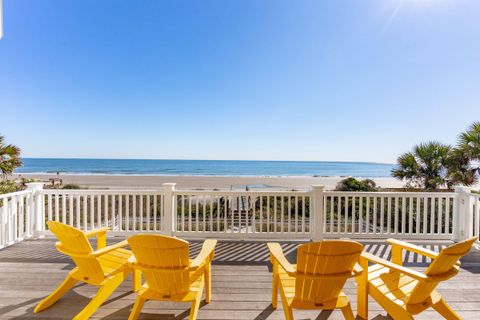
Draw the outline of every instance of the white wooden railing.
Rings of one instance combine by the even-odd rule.
[[[428,192],[348,192],[324,191],[323,186],[314,186],[308,191],[274,191],[270,190],[236,191],[176,190],[174,184],[164,184],[162,190],[75,190],[43,189],[42,184],[33,183],[24,191],[0,196],[1,229],[0,246],[3,247],[30,237],[49,234],[46,224],[47,220],[60,221],[84,230],[107,226],[112,229],[112,234],[129,234],[143,232],[156,232],[188,238],[203,238],[208,237],[242,239],[307,239],[320,240],[324,238],[357,238],[444,239],[460,240],[480,233],[480,195],[472,194],[468,189],[458,188],[453,192],[432,193]]]
[[[121,232],[139,232],[149,231],[158,232],[162,230],[163,205],[163,195],[162,191],[154,190],[68,190],[48,189],[41,192],[43,204],[46,220],[60,221],[84,230],[90,230],[101,227],[108,226],[114,231]]]
[[[0,248],[2,248],[31,237],[34,235],[33,222],[34,218],[33,201],[33,194],[31,190],[22,191],[8,194],[0,195]]]
[[[310,192],[263,191],[173,191],[177,215],[174,231],[178,236],[219,235],[226,238],[239,238],[243,239],[254,238],[273,238],[277,237],[290,238],[310,238],[311,225],[310,216]]]
[[[399,236],[403,238],[432,238],[448,239],[452,238],[453,209],[456,193],[403,192],[334,192],[325,192],[324,224],[323,231],[325,235],[338,236],[347,236],[353,238],[383,238]]]
[[[467,231],[466,237],[475,236],[480,237],[480,194],[475,194],[471,193],[467,195],[468,199],[467,204],[467,211],[471,211],[469,212],[473,213],[467,216],[468,220],[466,223]]]

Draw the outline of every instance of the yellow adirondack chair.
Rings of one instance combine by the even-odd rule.
[[[145,302],[149,300],[155,300],[179,302],[192,302],[189,320],[196,320],[204,288],[206,286],[206,304],[211,301],[211,265],[217,240],[208,239],[204,241],[201,251],[194,260],[189,260],[189,245],[186,241],[162,235],[136,235],[129,238],[128,242],[134,255],[130,260],[132,266],[144,274],[145,283],[140,290],[130,315],[129,320],[137,319]]]
[[[320,309],[327,310],[340,309],[347,320],[353,320],[354,317],[348,297],[341,291],[348,278],[360,275],[361,271],[356,263],[363,249],[363,245],[357,242],[342,240],[330,240],[306,244],[298,247],[296,265],[290,264],[284,255],[279,243],[268,243],[273,268],[272,291],[272,306],[276,310],[279,290],[286,320],[293,320],[293,309]]]
[[[364,252],[360,259],[360,265],[367,271],[356,279],[358,284],[358,297],[357,301],[358,315],[364,319],[368,318],[368,298],[369,294],[384,308],[393,319],[413,319],[414,315],[418,314],[431,307],[447,319],[461,319],[448,305],[443,298],[435,289],[439,283],[453,277],[458,273],[460,266],[459,259],[468,253],[477,238],[475,237],[452,245],[442,250],[438,253],[409,243],[393,239],[386,240],[392,247],[392,261],[385,260],[368,253]],[[431,258],[432,261],[424,273],[402,266],[403,250],[405,250]],[[374,264],[368,267],[369,261]]]
[[[94,297],[84,309],[73,318],[76,319],[88,319],[126,278],[133,270],[128,264],[128,260],[132,255],[131,251],[121,248],[129,245],[126,240],[107,247],[106,244],[107,228],[102,228],[86,232],[80,230],[59,222],[49,221],[47,223],[50,231],[58,238],[59,242],[56,243],[56,247],[60,252],[70,256],[76,266],[68,275],[61,285],[52,293],[38,304],[34,310],[35,314],[51,306],[75,285],[78,281],[100,287],[97,293]],[[97,236],[97,250],[94,251],[87,238]],[[134,290],[139,289],[141,273],[138,272],[134,278]]]

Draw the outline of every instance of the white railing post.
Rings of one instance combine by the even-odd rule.
[[[470,193],[470,189],[466,187],[455,187],[455,192],[456,196],[455,201],[455,207],[453,219],[453,241],[461,241],[467,239],[473,235],[473,209],[471,201]]]
[[[172,236],[175,230],[175,220],[176,214],[174,197],[175,183],[163,183],[162,185],[164,189],[164,207],[163,218],[162,229],[163,233],[167,235]]]
[[[6,197],[2,199],[2,206],[0,212],[1,229],[0,230],[0,248],[2,248],[8,245],[8,240],[9,242],[8,235],[9,225],[8,204],[8,198]]]
[[[316,185],[312,185],[311,208],[310,217],[313,218],[313,222],[312,241],[319,241],[323,240],[323,234],[324,214],[323,210],[324,206],[324,186]]]
[[[33,230],[33,235],[37,237],[40,236],[43,231],[45,231],[45,216],[43,202],[43,195],[38,192],[43,190],[44,183],[40,182],[33,182],[31,183],[27,183],[27,190],[31,190],[32,194],[30,198],[30,212],[31,216],[30,223],[33,224],[33,228],[30,229]]]

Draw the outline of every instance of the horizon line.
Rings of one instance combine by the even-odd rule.
[[[21,157],[21,159],[50,159],[73,160],[131,160],[154,161],[221,161],[228,162],[226,161],[261,162],[320,162],[327,163],[325,162],[348,163],[372,164],[389,165],[395,165],[395,163],[384,162],[368,161],[357,161],[335,160],[266,160],[244,159],[245,160],[237,159],[197,159],[163,158],[107,158],[73,157]]]

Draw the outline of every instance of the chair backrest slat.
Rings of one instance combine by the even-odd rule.
[[[188,292],[190,284],[189,261],[189,247],[188,242],[178,239],[161,235],[136,235],[129,238],[128,241],[136,260],[137,265],[142,269],[145,279],[151,289],[166,296],[171,295],[184,294]]]
[[[321,242],[311,243],[302,245],[298,248],[297,255],[297,271],[295,287],[295,299],[306,302],[317,303],[322,303],[337,298],[341,291],[347,279],[351,276],[354,266],[358,259],[363,249],[363,245],[357,242],[344,240],[327,240]]]
[[[470,251],[471,247],[478,238],[474,237],[452,245],[446,248],[442,249],[436,258],[432,262],[426,270],[425,274],[431,277],[429,281],[419,281],[406,301],[407,304],[415,304],[424,302],[436,287],[442,280],[435,281],[436,276],[440,278],[442,275],[446,275],[450,273],[456,273],[458,269],[457,262]]]

